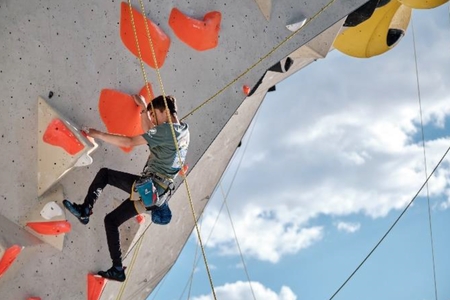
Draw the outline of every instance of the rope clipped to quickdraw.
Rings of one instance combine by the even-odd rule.
[[[332,0],[313,16],[301,27],[291,34],[255,63],[228,84],[217,92],[212,96],[179,120],[181,121],[185,120],[188,116],[192,115],[244,76],[290,40],[311,22],[324,12],[327,8],[333,4],[336,0]],[[170,112],[167,102],[161,75],[159,69],[153,44],[147,22],[144,22],[147,36],[155,65],[155,70],[156,70],[166,109],[174,143],[175,144],[180,165],[182,165],[182,160],[175,134],[173,123],[171,119]],[[191,210],[194,220],[195,226],[207,272],[214,299],[216,299],[216,296],[204,249],[193,204],[190,190],[185,173],[182,173],[183,179],[187,192]],[[128,0],[128,4],[130,9],[130,16],[137,49],[140,66],[148,95],[151,95],[150,89],[142,57],[142,55],[139,43],[132,9],[131,0]],[[151,224],[144,230],[144,232],[140,238],[138,247],[134,253],[132,261],[129,270],[131,271],[136,257],[142,243],[142,237]],[[139,0],[142,14],[145,18],[145,9],[142,0]],[[152,111],[154,111],[153,105],[150,103]],[[125,290],[126,281],[123,286]]]
[[[181,121],[192,115],[227,89],[243,77],[258,65],[266,59],[276,51],[282,46],[290,40],[308,25],[325,11],[329,7],[337,0],[332,0],[321,9],[318,12],[305,22],[305,24],[293,32],[282,41],[270,51],[262,57],[251,66],[226,85],[212,96],[206,100],[198,106],[192,110],[182,118],[179,120]]]
[[[165,109],[169,122],[174,143],[177,150],[177,153],[180,165],[183,165],[182,159],[171,116],[169,108],[167,102],[161,75],[159,69],[157,61],[153,43],[148,26],[147,22],[144,22],[147,36],[155,65],[155,69],[157,73],[158,78],[160,87],[163,97],[165,105]],[[198,226],[197,219],[194,208],[191,194],[189,186],[187,180],[186,175],[183,171],[182,175],[186,188],[190,205],[194,220],[196,230],[199,241],[201,247],[206,269],[211,287],[214,299],[216,299],[216,296],[212,279],[207,260],[206,255],[201,238],[200,232]],[[131,20],[134,33],[138,50],[140,65],[144,78],[148,94],[150,94],[147,78],[140,50],[134,18],[131,4],[131,0],[128,0],[128,2],[130,9]],[[144,5],[142,0],[139,0],[142,14],[145,18],[145,10]],[[140,244],[135,251],[135,255],[140,249]],[[130,266],[130,271],[134,264],[134,260]],[[123,286],[127,285],[125,283]]]
[[[142,74],[144,78],[145,85],[147,92],[148,95],[152,95],[151,94],[150,88],[146,72],[144,66],[144,62],[143,62],[141,49],[139,43],[134,17],[133,13],[133,9],[131,5],[131,1],[129,0],[128,1],[129,9],[130,13],[130,17],[134,36],[139,60],[142,73]],[[144,22],[146,28],[147,34],[147,36],[150,36],[147,22]],[[150,102],[151,109],[156,118],[156,116],[152,102]],[[145,19],[145,11],[143,15]],[[144,11],[142,7],[141,6],[142,11]]]

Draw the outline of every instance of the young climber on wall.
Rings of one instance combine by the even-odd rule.
[[[108,184],[118,188],[131,195],[119,206],[107,215],[104,220],[108,246],[113,266],[106,271],[97,272],[102,277],[123,282],[126,278],[122,262],[122,253],[120,247],[119,232],[118,227],[126,221],[144,211],[151,211],[153,223],[167,224],[170,220],[171,214],[167,204],[167,197],[171,194],[173,187],[173,178],[178,174],[185,160],[190,138],[188,125],[178,120],[176,101],[173,96],[165,96],[169,112],[166,111],[166,106],[163,95],[156,97],[147,106],[144,97],[134,96],[135,103],[142,107],[141,116],[141,125],[145,133],[137,136],[125,136],[102,132],[91,128],[85,132],[90,136],[120,147],[129,147],[147,144],[151,151],[141,176],[104,168],[100,169],[90,186],[82,204],[73,203],[67,200],[63,201],[65,207],[84,225],[88,224],[90,216],[93,212],[93,207],[103,190]],[[179,149],[175,146],[169,120],[172,122]],[[139,185],[143,185],[144,189],[137,191]],[[147,198],[148,190],[151,197]]]

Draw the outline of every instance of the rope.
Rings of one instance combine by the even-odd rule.
[[[425,179],[428,175],[427,168],[426,152],[425,143],[425,137],[424,133],[422,112],[421,95],[419,76],[418,64],[417,59],[417,54],[415,37],[415,33],[413,20],[413,18],[411,22],[412,30],[413,43],[414,55],[415,67],[417,90],[418,98],[420,114],[421,133],[422,141],[423,153],[424,165]],[[433,234],[432,225],[432,218],[430,204],[429,189],[428,182],[426,185],[427,198],[428,210],[428,216],[430,237],[432,260],[432,264],[434,283],[435,299],[438,300],[437,286],[435,261],[434,246]]]
[[[160,72],[157,61],[153,43],[148,26],[147,22],[144,22],[149,43],[159,82],[160,87],[163,97],[165,105],[167,118],[169,120],[172,136],[177,153],[180,165],[183,165],[183,163],[177,139],[176,138],[174,127],[171,114],[167,102],[166,95]],[[184,182],[188,196],[190,206],[194,221],[194,223],[198,237],[201,248],[206,270],[214,299],[216,299],[216,295],[212,278],[208,264],[205,251],[202,242],[200,232],[198,227],[197,220],[190,190],[188,182],[184,171],[182,174]],[[143,1],[139,0],[142,13],[145,18],[145,11]],[[145,73],[143,64],[141,62],[141,68],[144,74]],[[135,25],[133,21],[133,29],[136,33]],[[131,7],[131,0],[128,0],[129,6]],[[149,88],[146,83],[147,89]],[[131,8],[130,13],[132,15]]]
[[[242,154],[238,163],[238,165],[232,179],[229,187],[225,196],[224,195],[224,199],[227,199],[236,178],[244,157],[251,138],[259,116],[260,114],[257,112],[254,119],[252,123],[252,126],[249,133],[249,136],[246,143]],[[223,202],[222,200],[222,204],[217,215],[210,232],[206,240],[205,245],[207,245],[211,237],[215,227],[218,221],[218,219],[222,211],[225,204],[224,200]],[[198,263],[198,259],[196,257],[193,269],[189,278],[185,285],[185,286],[182,293],[179,298],[180,300],[183,295],[189,283],[193,284],[192,283],[192,279],[194,274],[195,268],[195,267]],[[235,155],[232,159],[232,161],[235,157]],[[230,166],[231,165],[231,161],[229,165]],[[197,252],[197,247],[196,249],[196,254]],[[197,256],[195,253],[195,257]]]
[[[194,274],[196,266],[198,262],[197,258],[198,248],[198,244],[196,244],[194,258],[192,269],[191,273],[188,280],[185,285],[182,292],[179,297],[179,300],[181,300],[184,295],[185,292],[189,285],[187,299],[190,299],[192,285],[193,279]],[[205,245],[208,243],[209,237],[205,243]]]
[[[440,165],[450,150],[450,146],[443,155],[431,173],[423,184],[399,216],[394,222],[391,226],[378,242],[375,246],[364,259],[351,274],[345,281],[329,299],[330,300],[334,298],[353,276],[362,266],[383,241],[399,221],[401,218],[412,204],[424,187],[428,182],[431,177]]]
[[[147,76],[144,66],[144,63],[142,58],[142,54],[137,34],[133,12],[133,9],[131,5],[131,0],[128,0],[128,2],[130,13],[131,22],[137,50],[138,52],[138,56],[142,73],[144,79],[145,85],[148,95],[151,95],[151,93]],[[147,34],[147,36],[150,36],[147,22],[145,20],[144,22]],[[152,111],[156,118],[152,102],[150,102],[151,107]],[[144,11],[143,7],[141,7],[142,11]],[[145,19],[145,11],[143,15]]]
[[[196,261],[198,250],[198,245],[197,243],[195,250],[193,266],[189,281],[190,285],[189,283],[188,295],[188,299],[190,299],[191,292],[192,290],[193,276],[195,271],[196,265]],[[206,244],[208,241],[207,239]],[[181,294],[184,294],[184,290],[183,293]]]
[[[222,195],[224,198],[225,207],[227,211],[228,216],[231,224],[234,236],[239,252],[240,256],[244,269],[251,291],[252,295],[254,300],[256,300],[256,296],[255,296],[251,281],[249,275],[244,259],[239,242],[237,236],[234,226],[233,220],[232,220],[228,205],[223,191],[222,184],[220,184],[220,188],[222,193]]]
[[[296,30],[254,64],[228,84],[196,108],[190,112],[184,117],[179,120],[182,121],[204,106],[244,76],[291,39],[301,30],[307,26],[310,22],[314,20],[337,0],[332,0],[314,15],[300,28]],[[147,22],[144,22],[147,36],[155,65],[155,70],[156,70],[166,109],[174,143],[176,147],[180,165],[182,165],[182,160],[171,117],[167,102],[161,75],[158,66],[154,49],[153,43],[148,26]],[[187,181],[186,174],[182,173],[183,179],[187,192],[191,210],[194,219],[195,227],[201,248],[203,257],[214,299],[216,299],[216,296],[212,279],[208,265],[197,221],[189,186]],[[131,0],[128,1],[132,26],[139,58],[140,66],[144,79],[146,88],[149,95],[151,94],[148,82],[147,76],[142,58],[142,55],[139,43],[132,9]],[[142,14],[145,18],[145,11],[143,1],[139,0]],[[147,231],[150,225],[143,231],[142,236]],[[154,111],[153,106],[150,101],[152,111]],[[140,245],[137,250],[139,252]],[[125,281],[124,286],[127,285]]]
[[[331,0],[331,1],[308,20],[307,20],[303,26],[296,30],[288,36],[270,51],[242,73],[221,89],[212,96],[195,108],[182,118],[179,120],[181,121],[192,115],[208,103],[239,80],[243,77],[263,61],[266,59],[276,51],[282,46],[290,40],[302,30],[307,27],[308,24],[314,20],[325,11],[328,7],[332,5],[336,0]]]
[[[138,253],[142,244],[142,242],[144,237],[145,236],[141,235],[137,243],[138,245],[137,249],[134,251],[132,259],[130,263],[130,271],[126,273],[130,273],[135,263],[137,256]],[[126,277],[125,282],[122,284],[118,294],[116,298],[116,300],[120,300],[122,297],[124,291],[127,284],[128,280],[129,277]]]

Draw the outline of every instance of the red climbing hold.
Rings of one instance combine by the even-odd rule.
[[[221,18],[221,13],[217,11],[213,11],[206,14],[202,20],[198,20],[188,17],[176,8],[173,8],[169,18],[169,24],[172,29],[179,39],[194,49],[200,51],[211,49],[217,47]]]
[[[87,283],[88,294],[87,296],[88,300],[98,300],[104,287],[105,283],[105,278],[102,277],[98,275],[88,274]]]
[[[43,141],[49,144],[63,148],[67,152],[71,155],[75,155],[84,148],[83,144],[77,138],[64,123],[64,122],[59,119],[53,119],[48,126],[43,136]]]
[[[20,253],[22,249],[23,248],[17,245],[13,245],[5,251],[0,261],[0,278],[6,272],[15,260]]]
[[[186,176],[189,168],[190,167],[186,164],[185,163],[179,172],[179,175],[184,176]]]
[[[143,17],[137,10],[133,8],[132,13],[136,30],[140,50],[143,61],[153,68],[156,68],[149,40],[147,34],[146,26],[144,22],[147,22],[156,58],[157,65],[158,69],[162,67],[170,47],[170,39],[159,27],[148,19]],[[139,58],[139,55],[132,23],[130,9],[129,5],[122,1],[121,8],[120,35],[123,43],[135,56]]]
[[[99,101],[99,111],[101,118],[105,125],[109,133],[119,134],[129,136],[134,136],[144,133],[141,127],[140,114],[141,108],[135,103],[131,95],[114,90],[108,89],[102,89]],[[124,152],[131,152],[132,147],[127,148],[121,147]]]
[[[243,91],[245,95],[249,95],[249,94],[251,90],[249,86],[245,85],[243,87]]]
[[[145,220],[144,216],[143,216],[140,214],[136,216],[136,220],[139,224],[143,224],[141,223],[145,222]]]
[[[58,235],[64,233],[70,232],[71,230],[71,225],[68,221],[62,220],[64,221],[59,221],[37,222],[28,222],[26,225],[32,229],[36,232],[40,234],[47,235]]]

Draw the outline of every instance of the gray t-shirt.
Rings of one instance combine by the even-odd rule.
[[[176,138],[177,139],[181,157],[181,165],[173,138],[171,130],[170,124],[166,123],[156,126],[143,134],[142,135],[147,142],[151,153],[146,165],[145,172],[149,172],[158,173],[172,178],[176,176],[184,163],[190,139],[189,130],[188,125],[182,122],[179,124],[173,124]]]

